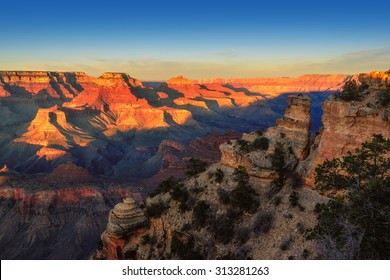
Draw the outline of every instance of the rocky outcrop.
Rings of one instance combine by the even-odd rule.
[[[130,238],[134,238],[135,236],[139,236],[140,232],[136,230],[145,229],[149,223],[143,211],[137,207],[135,201],[131,198],[125,198],[122,203],[117,204],[110,212],[106,230],[101,236],[103,244],[103,250],[100,254],[108,259],[123,259],[126,255],[126,258],[130,258],[132,253],[136,253],[137,246],[130,248],[125,248],[126,240]]]
[[[186,78],[181,75],[178,76],[173,78],[171,78],[166,81],[167,85],[172,86],[178,85],[182,86],[182,85],[186,86],[190,86],[194,85],[192,81],[187,78]]]
[[[277,129],[279,133],[284,133],[285,137],[291,141],[291,146],[294,153],[296,157],[300,160],[302,160],[306,158],[308,151],[308,147],[310,139],[311,120],[310,111],[311,101],[309,97],[302,95],[296,96],[288,96],[288,105],[285,112],[284,117],[281,119],[277,120]]]
[[[106,232],[102,235],[106,234],[112,238],[123,238],[131,234],[132,231],[145,227],[147,224],[147,220],[142,210],[137,207],[135,201],[131,198],[125,198],[122,203],[117,204],[110,212]]]
[[[262,178],[271,179],[276,177],[275,171],[272,165],[271,156],[278,145],[282,146],[286,155],[286,167],[291,170],[295,167],[299,160],[306,158],[308,151],[310,136],[310,122],[311,124],[310,110],[311,100],[307,96],[301,95],[295,95],[288,98],[288,104],[283,118],[278,120],[276,126],[265,131],[262,136],[253,133],[244,135],[241,141],[233,141],[222,144],[220,148],[222,155],[221,160],[221,164],[229,167],[236,168],[240,166],[244,166],[250,175]],[[269,143],[269,147],[264,150],[257,148],[250,148],[254,141],[259,140],[260,137],[266,138]]]
[[[374,72],[367,73],[363,73],[358,76],[358,80],[362,83],[364,83],[371,87],[373,89],[379,90],[382,89],[389,89],[390,87],[390,71],[372,71]]]
[[[363,142],[371,140],[374,134],[382,134],[385,138],[390,138],[390,113],[389,108],[379,108],[372,104],[373,97],[375,99],[376,92],[373,91],[360,102],[353,101],[349,102],[338,100],[332,100],[326,101],[323,105],[323,127],[314,141],[308,159],[300,164],[299,171],[306,180],[306,184],[311,187],[314,187],[315,175],[315,168],[318,164],[322,164],[326,159],[338,158],[344,156],[348,151],[352,151],[361,146]]]

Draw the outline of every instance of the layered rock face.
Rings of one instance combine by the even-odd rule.
[[[135,201],[131,198],[125,198],[122,203],[117,204],[110,212],[108,220],[107,228],[106,233],[109,237],[118,238],[116,239],[125,237],[130,234],[134,230],[144,227],[147,224],[147,220],[142,210],[137,207]]]
[[[269,142],[269,146],[267,150],[252,149],[248,152],[243,151],[242,144],[238,141],[232,141],[221,145],[220,148],[222,155],[221,160],[221,164],[232,168],[236,168],[240,166],[244,166],[249,174],[253,176],[268,179],[275,178],[276,175],[271,160],[271,154],[274,153],[277,144],[281,144],[286,154],[286,165],[290,170],[294,169],[299,160],[305,159],[307,155],[310,138],[310,122],[311,124],[310,110],[311,100],[307,96],[299,95],[294,96],[289,96],[288,100],[288,104],[283,118],[278,120],[276,126],[265,131],[263,135]],[[249,146],[260,137],[255,133],[244,134],[242,140]]]
[[[268,96],[276,96],[282,93],[299,93],[323,91],[337,91],[342,87],[346,80],[350,79],[350,76],[342,75],[304,75],[294,78],[285,77],[281,78],[252,78],[230,79],[220,79],[200,80],[194,81],[197,83],[206,85],[213,84],[229,85],[238,88],[245,88],[250,91],[264,94]]]
[[[19,95],[27,95],[31,94],[39,98],[46,99],[48,96],[55,99],[60,99],[64,101],[69,100],[76,96],[80,91],[74,87],[74,80],[77,78],[85,79],[87,76],[82,72],[67,73],[59,72],[49,72],[27,71],[0,71],[0,85],[8,96]]]
[[[243,91],[237,90],[236,91],[218,84],[208,84],[206,85],[198,83],[195,83],[188,79],[182,76],[178,76],[178,77],[167,80],[166,85],[168,89],[167,91],[169,95],[169,89],[172,89],[179,93],[183,94],[183,97],[177,100],[178,104],[182,104],[195,105],[194,101],[203,100],[205,103],[208,109],[213,109],[213,108],[208,107],[212,105],[207,105],[207,101],[215,102],[219,107],[245,106],[263,99],[260,95],[256,96],[251,96],[244,93]],[[164,90],[163,86],[160,90]]]
[[[370,86],[364,94],[363,100],[347,102],[340,100],[329,100],[324,103],[322,108],[324,113],[322,119],[323,127],[312,145],[310,155],[306,161],[301,163],[299,167],[299,171],[306,180],[306,184],[311,187],[314,187],[315,177],[315,168],[318,164],[322,164],[326,159],[338,158],[344,156],[349,151],[353,151],[360,146],[363,142],[371,140],[374,134],[381,134],[386,138],[390,138],[390,108],[381,106],[378,102],[378,94],[383,90],[390,88],[388,82],[389,72],[371,72],[370,74],[359,74],[359,81]]]
[[[280,131],[286,135],[286,139],[287,138],[294,142],[291,146],[293,150],[296,157],[300,160],[305,159],[307,155],[310,138],[311,119],[310,112],[311,101],[309,97],[301,95],[296,96],[288,96],[288,105],[285,112],[284,117],[281,119],[277,120],[277,127]]]
[[[105,232],[103,232],[102,237],[104,251],[102,253],[106,259],[117,259],[130,258],[133,250],[136,254],[136,249],[132,250],[134,248],[124,248],[127,238],[133,238],[140,233],[136,231],[144,228],[148,225],[148,221],[142,210],[137,207],[135,201],[131,198],[125,198],[122,203],[117,204],[110,212],[107,227]]]

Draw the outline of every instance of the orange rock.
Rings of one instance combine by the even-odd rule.
[[[336,91],[342,87],[346,79],[351,77],[344,75],[304,75],[294,78],[285,77],[279,78],[252,78],[230,79],[222,79],[200,80],[194,81],[194,83],[206,85],[213,84],[218,84],[229,85],[238,88],[244,88],[250,91],[263,94],[274,97],[286,92],[295,93],[303,93],[313,91],[325,91],[329,90]]]
[[[306,184],[311,187],[314,187],[315,175],[315,167],[319,164],[321,164],[327,159],[339,158],[345,155],[349,151],[353,151],[361,146],[363,142],[371,140],[374,134],[381,134],[386,138],[390,138],[390,113],[388,108],[373,107],[372,103],[377,99],[376,92],[379,80],[384,81],[379,77],[384,77],[383,72],[379,73],[361,74],[359,78],[361,82],[367,82],[370,86],[370,93],[366,95],[364,100],[360,102],[353,101],[349,102],[338,100],[331,100],[324,102],[323,107],[323,118],[322,116],[323,127],[315,140],[313,147],[307,160],[300,165],[300,169],[306,180]],[[370,82],[366,79],[373,79],[377,82]]]
[[[36,155],[40,158],[46,157],[45,158],[48,160],[52,160],[57,159],[67,154],[67,152],[62,150],[55,149],[53,148],[44,147],[37,151]]]

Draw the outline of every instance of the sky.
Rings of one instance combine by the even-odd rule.
[[[39,1],[21,1],[3,1],[0,6],[0,70],[82,71],[96,77],[105,72],[125,72],[140,80],[164,80],[180,74],[192,79],[295,76],[311,73],[336,74],[352,74],[374,70],[388,70],[390,66],[390,1],[251,1],[203,1],[148,1],[111,0],[107,1]]]

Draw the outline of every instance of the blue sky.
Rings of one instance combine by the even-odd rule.
[[[256,77],[295,76],[307,73],[358,73],[376,69],[385,70],[390,68],[390,2],[382,1],[371,2],[351,1],[230,1],[126,1],[122,0],[100,1],[9,1],[1,3],[0,18],[0,68],[7,70],[83,71],[95,76],[107,71],[126,72],[137,78],[145,80],[162,80],[181,74],[193,79],[221,77]]]

